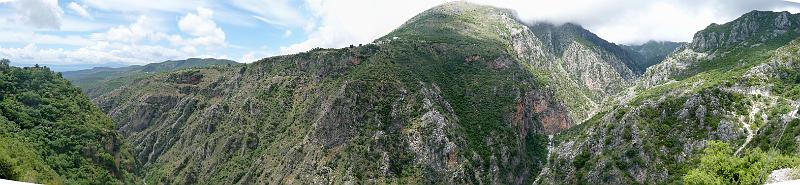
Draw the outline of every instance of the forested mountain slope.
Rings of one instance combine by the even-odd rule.
[[[77,88],[73,86],[59,74],[51,71],[45,67],[31,67],[21,68],[9,66],[6,59],[0,62],[0,178],[20,181],[51,184],[128,184],[133,182],[132,172],[134,167],[134,160],[121,135],[115,131],[112,120],[102,112]]]

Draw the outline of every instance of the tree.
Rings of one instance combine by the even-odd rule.
[[[5,156],[0,156],[0,179],[19,180],[20,176],[20,174],[13,163],[14,163],[12,160]]]
[[[707,173],[707,172],[702,170],[696,169],[692,169],[694,170],[689,171],[683,178],[685,184],[690,185],[719,185],[723,184],[723,179],[720,177],[716,175]]]
[[[7,70],[10,66],[10,60],[3,58],[4,59],[0,59],[0,70]]]

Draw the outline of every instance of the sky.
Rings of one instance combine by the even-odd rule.
[[[316,47],[335,48],[356,44],[368,43],[389,32],[422,11],[452,0],[0,0],[0,58],[8,58],[16,66],[46,65],[57,71],[75,70],[101,66],[116,67],[190,58],[222,58],[248,63],[265,57],[303,52]],[[476,3],[512,9],[526,22],[578,23],[608,41],[623,44],[639,44],[650,40],[663,41],[690,41],[694,33],[712,23],[725,23],[749,11],[756,10],[800,12],[800,0],[584,0],[470,0]]]

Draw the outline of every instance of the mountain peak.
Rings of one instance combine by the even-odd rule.
[[[498,38],[497,30],[504,30],[509,23],[516,21],[513,11],[509,10],[485,5],[475,4],[463,1],[456,1],[443,4],[429,9],[415,16],[393,31],[378,40],[384,40],[397,37],[400,38],[431,41],[439,41],[473,39],[483,42],[495,42],[502,39]]]
[[[777,40],[783,43],[787,42],[796,36],[800,33],[800,14],[792,14],[788,12],[756,11],[751,11],[732,21],[724,24],[711,24],[703,30],[696,33],[690,46],[694,49],[700,51],[706,51],[715,50],[721,48],[741,46],[748,46]]]
[[[475,11],[483,9],[483,10],[490,9],[497,9],[491,6],[481,5],[464,1],[453,1],[455,2],[450,2],[439,5],[429,9],[422,13],[438,13],[449,14],[454,15],[463,14],[470,11]]]

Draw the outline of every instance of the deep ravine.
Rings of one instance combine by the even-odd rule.
[[[534,184],[538,184],[538,183],[540,180],[542,175],[549,171],[549,166],[550,158],[552,153],[553,147],[553,135],[548,135],[547,154],[545,160],[545,166],[539,173],[533,183]]]

